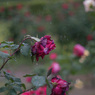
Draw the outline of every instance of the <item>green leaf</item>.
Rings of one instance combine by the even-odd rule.
[[[46,77],[46,82],[49,88],[50,88],[50,84],[47,78]]]
[[[31,52],[31,59],[33,63],[34,61],[34,56],[32,56],[33,54]]]
[[[7,95],[17,95],[17,93],[14,89],[10,89]]]
[[[30,38],[38,42],[40,41],[40,39],[35,37],[32,37]]]
[[[30,50],[30,46],[28,44],[24,43],[23,42],[24,46],[21,46],[20,51],[23,55],[27,56],[28,55]]]
[[[12,44],[14,45],[10,45],[11,49],[16,49],[20,46],[18,45]]]
[[[6,48],[10,47],[11,44],[12,46],[13,42],[11,41],[4,41],[2,42],[1,43],[0,48]]]
[[[27,74],[22,77],[32,77],[37,75],[35,74]]]
[[[5,91],[9,89],[6,87],[1,87],[0,89],[0,93]]]
[[[21,84],[24,89],[26,90],[26,88],[25,84],[21,83],[23,84]]]
[[[0,57],[4,58],[8,58],[10,55],[6,53],[0,51]]]
[[[15,88],[15,92],[16,91],[22,92],[22,91],[21,87],[13,85],[14,86],[12,86],[14,90]]]
[[[51,88],[47,86],[47,91],[46,92],[47,94],[45,95],[51,95]]]
[[[46,81],[44,76],[40,76],[36,75],[37,76],[32,77],[32,81],[31,81],[33,85],[34,86],[38,87],[42,86],[46,84]]]
[[[47,77],[52,73],[52,69],[53,68],[49,69],[48,74],[47,72]]]

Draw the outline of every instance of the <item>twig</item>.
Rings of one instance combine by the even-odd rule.
[[[23,93],[31,90],[32,89],[34,88],[32,87],[24,91],[17,94],[17,95],[21,95]]]
[[[17,47],[16,51],[15,51],[9,56],[13,56],[20,48],[23,42],[28,39],[32,39],[30,37],[26,37],[28,38],[23,39],[21,43],[20,42],[18,49]],[[0,68],[0,72],[2,70],[8,61],[9,60],[12,58],[7,58],[6,60]]]

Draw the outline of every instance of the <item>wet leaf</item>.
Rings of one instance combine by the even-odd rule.
[[[44,76],[40,76],[36,75],[37,76],[32,77],[32,81],[31,81],[33,85],[34,86],[38,87],[42,86],[46,84],[46,80]]]

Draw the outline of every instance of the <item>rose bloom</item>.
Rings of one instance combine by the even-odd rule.
[[[35,92],[36,91],[30,90],[32,91],[28,91],[21,94],[22,95],[36,95]]]
[[[69,11],[69,13],[67,13],[71,16],[74,16],[74,12],[73,11]]]
[[[50,57],[51,60],[55,60],[57,58],[57,54],[55,53],[51,53],[49,57]]]
[[[22,8],[22,4],[18,4],[17,7],[18,10],[21,10]]]
[[[45,86],[41,87],[40,87],[35,91],[35,95],[47,95],[46,92],[47,87]]]
[[[51,79],[51,84],[52,82],[53,87],[51,95],[66,95],[66,91],[70,90],[69,89],[69,85],[71,84],[66,81],[61,79],[62,78],[55,77]]]
[[[1,51],[5,53],[8,54],[8,51],[6,50]]]
[[[93,40],[93,37],[90,33],[87,37],[87,39],[88,41]]]
[[[54,74],[58,73],[61,69],[60,65],[56,62],[53,62],[51,66],[48,68],[51,69],[52,67],[52,73]]]
[[[40,56],[41,57],[42,57],[43,60],[44,56],[49,54],[50,52],[51,51],[56,48],[55,44],[53,40],[51,40],[51,36],[49,35],[45,35],[47,36],[41,37],[40,41],[35,43],[31,48],[31,49],[33,56],[36,55],[36,59],[38,62]]]
[[[74,47],[73,51],[74,55],[79,56],[77,57],[82,57],[80,56],[84,55],[85,48],[79,44],[76,44]]]
[[[11,71],[10,70],[6,70],[7,73],[11,73]]]
[[[32,78],[30,77],[26,77],[26,81],[27,83],[31,83]]]
[[[51,15],[48,15],[45,17],[46,21],[50,22],[52,19]]]
[[[27,30],[26,29],[22,29],[21,32],[22,34],[26,34],[27,32]]]
[[[28,11],[24,13],[25,18],[26,17],[30,17],[31,13]]]
[[[68,4],[62,4],[62,8],[64,9],[68,9]]]
[[[39,26],[38,28],[38,32],[43,32],[45,29],[45,27],[43,26]]]
[[[4,12],[5,8],[3,6],[1,7],[0,8],[0,12]]]
[[[95,7],[95,0],[86,0],[83,2],[85,9],[86,12],[91,11],[93,11],[93,7]],[[91,7],[92,7],[92,8],[91,9]]]

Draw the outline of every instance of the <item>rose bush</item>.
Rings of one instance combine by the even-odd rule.
[[[28,89],[26,89],[26,87],[24,83],[22,83],[20,78],[17,78],[12,75],[9,71],[2,71],[2,70],[10,59],[14,58],[13,57],[16,53],[16,52],[20,50],[21,53],[26,56],[31,53],[31,57],[34,57],[35,56],[37,61],[39,60],[39,56],[40,57],[44,58],[44,56],[49,54],[52,50],[56,48],[54,41],[55,40],[52,40],[50,35],[46,35],[40,39],[35,37],[29,36],[31,35],[26,35],[25,37],[19,45],[17,45],[10,41],[11,42],[7,41],[1,42],[0,47],[1,48],[6,48],[10,50],[11,49],[13,50],[9,55],[8,52],[4,51],[0,52],[0,57],[2,57],[3,61],[4,59],[2,66],[1,64],[0,71],[2,72],[1,74],[1,78],[2,76],[5,77],[8,81],[8,83],[5,83],[5,86],[0,88],[0,93],[6,91],[7,91],[7,95],[9,94],[10,95],[48,95],[46,94],[47,92],[46,90],[48,85],[51,89],[52,90],[51,95],[63,95],[61,94],[65,95],[65,92],[68,91],[69,87],[69,83],[67,83],[64,79],[63,81],[60,77],[52,78],[51,82],[50,80],[49,82],[48,76],[52,74],[53,73],[58,73],[61,69],[59,64],[55,62],[51,65],[51,70],[49,70],[49,75],[48,73],[47,77],[43,76],[40,76],[36,74],[27,74],[23,76],[26,77],[26,82],[31,83],[32,83],[32,87]],[[29,43],[25,43],[23,42],[27,40],[28,39],[32,40],[31,41],[31,45],[27,44]],[[53,85],[55,85],[52,89],[50,86],[52,82]],[[32,42],[33,40],[34,42],[34,43]],[[31,52],[30,51],[31,49]],[[37,90],[34,90],[35,89]]]

